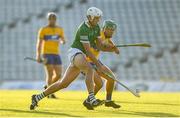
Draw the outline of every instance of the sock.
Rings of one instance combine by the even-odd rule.
[[[112,94],[107,94],[106,97],[106,102],[113,101],[111,100],[112,98]]]
[[[96,99],[93,92],[90,92],[88,97],[87,100],[89,102],[96,100]]]
[[[39,101],[45,97],[46,97],[45,93],[43,92],[41,93],[36,95],[36,100]]]

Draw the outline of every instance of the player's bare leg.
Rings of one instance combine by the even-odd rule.
[[[61,65],[54,65],[53,68],[54,72],[53,70],[54,74],[52,79],[52,83],[54,83],[59,80],[61,79],[62,67]],[[53,98],[58,98],[54,95],[56,94],[52,94],[48,97]]]
[[[95,72],[94,75],[94,84],[95,82],[94,94],[96,95],[98,92],[103,86],[103,82],[101,76],[97,74],[99,73]]]
[[[66,71],[63,77],[62,81],[58,81],[53,84],[44,91],[44,94],[47,95],[48,95],[64,88],[67,88],[70,83],[75,80],[78,75],[79,75],[80,71],[77,67],[73,66],[70,65]]]
[[[45,89],[53,83],[55,83],[53,81],[54,75],[55,77],[54,72],[54,65],[47,64],[49,65],[45,65],[46,79],[46,85],[44,86],[44,90]],[[54,94],[50,94],[52,95],[46,96],[49,98],[56,98]]]
[[[59,80],[61,79],[62,67],[61,65],[54,65],[54,70],[55,76],[53,76],[53,81],[52,79],[53,83],[54,83]]]
[[[35,108],[40,100],[49,95],[61,89],[65,88],[74,80],[75,80],[78,75],[79,75],[80,71],[77,67],[69,65],[69,66],[66,71],[63,77],[62,81],[58,81],[54,83],[50,86],[43,92],[39,94],[35,95],[32,96],[32,103],[30,107],[31,110],[35,109]]]
[[[86,60],[85,57],[80,54],[78,54],[74,60],[74,65],[84,72],[86,75],[86,85],[89,93],[90,92],[94,92],[94,83],[92,77],[93,79],[93,72],[94,74],[93,70],[89,64]]]
[[[99,75],[98,76],[97,72],[94,71],[94,78],[97,78],[95,79],[94,80],[95,85],[94,88],[94,94],[95,96],[97,92],[102,88],[103,84],[103,82]],[[89,101],[88,98],[83,102],[83,104],[87,109],[92,110],[93,110],[93,107],[88,104],[87,102]]]
[[[46,78],[46,82],[47,86],[50,86],[52,84],[53,72],[53,65],[45,65]]]
[[[80,71],[81,70],[85,72],[87,76],[86,75],[87,81],[88,82],[86,82],[89,94],[88,99],[90,100],[90,104],[93,106],[97,106],[101,104],[101,101],[97,101],[95,98],[94,93],[94,84],[93,80],[89,80],[92,79],[93,71],[93,70],[89,64],[86,60],[84,56],[85,55],[79,54],[74,57],[74,63],[69,66],[66,71],[63,77],[62,81],[58,81],[54,83],[43,92],[39,94],[35,95],[32,96],[32,103],[30,107],[31,111],[32,110],[37,106],[38,101],[39,101],[45,97],[55,92],[64,88],[68,87],[69,84],[74,80],[75,80],[78,75],[79,75]],[[91,84],[93,85],[90,85]]]
[[[116,108],[120,108],[120,105],[119,105],[113,102],[115,101],[112,101],[112,95],[114,87],[115,81],[108,76],[104,74],[98,73],[100,76],[107,80],[106,83],[106,99],[105,106],[110,107]],[[109,73],[115,77],[114,73],[106,66],[104,64],[104,69],[105,69],[107,73]],[[95,81],[98,81],[96,80],[101,78],[98,78],[98,75],[95,79],[94,77]],[[95,91],[97,89],[98,91],[99,88],[95,88]],[[97,83],[95,84],[100,84],[98,83]]]
[[[97,100],[96,99],[94,95],[94,83],[93,79],[94,75],[94,71],[91,66],[87,61],[85,57],[86,56],[81,55],[83,54],[78,54],[74,60],[74,65],[79,67],[80,71],[81,69],[83,73],[84,72],[86,76],[86,84],[89,95],[87,99],[86,100],[88,101],[84,101],[83,105],[88,109],[91,110],[93,110],[93,106],[97,106],[103,103],[103,101]]]

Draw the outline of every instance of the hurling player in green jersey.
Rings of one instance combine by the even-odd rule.
[[[94,93],[94,83],[93,78],[94,72],[93,68],[88,62],[86,59],[87,56],[91,59],[96,66],[98,71],[98,72],[102,73],[105,71],[101,64],[100,63],[92,53],[90,50],[91,47],[96,48],[97,48],[95,44],[96,42],[100,45],[99,49],[103,49],[108,47],[109,49],[114,50],[116,49],[112,46],[112,47],[105,45],[104,44],[99,38],[100,34],[100,28],[98,24],[102,15],[102,11],[99,9],[95,7],[90,7],[87,11],[87,21],[83,22],[78,28],[76,34],[75,39],[69,51],[69,55],[68,55],[70,62],[69,66],[68,66],[62,79],[62,81],[58,81],[50,86],[43,92],[39,94],[36,94],[32,95],[32,101],[30,106],[30,110],[34,110],[38,105],[38,102],[47,96],[57,91],[67,87],[72,81],[76,79],[76,77],[81,73],[79,72],[84,72],[86,76],[86,83],[87,89],[89,94],[87,98],[89,101],[88,106],[86,106],[88,109],[93,110],[93,108],[100,105],[104,103],[105,102],[95,98]]]

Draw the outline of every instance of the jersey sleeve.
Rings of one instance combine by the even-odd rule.
[[[38,39],[43,40],[44,38],[44,32],[42,27],[38,32]]]
[[[89,43],[89,41],[88,32],[89,32],[87,28],[85,27],[81,27],[79,32],[80,38],[80,42],[85,43]]]

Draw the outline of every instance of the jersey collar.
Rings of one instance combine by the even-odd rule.
[[[91,28],[89,24],[88,25],[88,21],[85,21],[85,24],[90,28]]]

